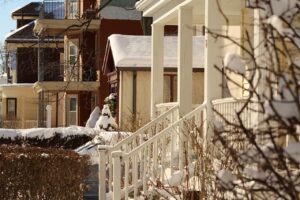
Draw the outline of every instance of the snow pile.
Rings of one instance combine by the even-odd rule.
[[[229,69],[230,70],[239,74],[245,74],[245,62],[241,57],[240,55],[232,53],[227,53],[224,58],[224,67]]]
[[[100,116],[100,109],[97,105],[95,108],[90,115],[90,116],[86,124],[86,127],[89,128],[94,128],[96,124],[96,123],[98,120]]]
[[[103,107],[101,115],[96,123],[95,128],[99,129],[103,131],[111,131],[116,130],[118,126],[117,125],[114,118],[112,116],[108,105],[106,103]]]
[[[125,138],[131,135],[131,133],[129,132],[101,132],[100,134],[95,137],[92,141],[88,142],[75,150],[76,152],[82,155],[89,155],[91,160],[92,164],[97,164],[99,161],[99,156],[97,150],[97,146],[99,145],[103,145],[112,146],[116,144]]]

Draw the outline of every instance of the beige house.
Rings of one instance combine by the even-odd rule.
[[[117,116],[121,130],[130,128],[131,124],[136,122],[140,126],[144,124],[150,120],[151,78],[151,36],[111,35],[109,38],[103,68],[109,79],[110,87],[110,91],[113,93],[117,93],[118,101],[118,112]],[[165,39],[165,51],[166,56],[164,62],[164,87],[163,85],[164,94],[162,103],[167,103],[171,107],[177,100],[177,36],[167,36]],[[199,105],[203,102],[204,86],[203,52],[196,49],[203,49],[204,43],[204,36],[198,36],[193,39],[194,52],[193,69],[192,79],[194,83],[192,87],[193,95],[193,105]],[[157,110],[157,112],[162,112],[162,110]],[[157,105],[158,109],[161,105]]]
[[[5,128],[28,128],[37,127],[37,121],[36,117],[37,109],[37,96],[33,89],[33,84],[0,84],[1,98],[1,105],[2,127]]]

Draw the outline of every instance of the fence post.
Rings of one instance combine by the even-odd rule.
[[[113,200],[120,200],[121,198],[121,163],[122,151],[115,151],[117,152],[112,152],[113,171]]]
[[[98,145],[99,161],[99,195],[99,200],[105,200],[106,198],[106,155],[108,147],[104,145]]]

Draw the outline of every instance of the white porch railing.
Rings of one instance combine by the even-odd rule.
[[[124,152],[120,151],[112,152],[113,166],[113,181],[114,185],[113,192],[113,199],[118,200],[122,198],[128,199],[130,193],[134,193],[134,199],[136,199],[139,194],[139,189],[142,189],[143,194],[146,195],[149,189],[149,184],[159,182],[164,183],[166,179],[172,176],[177,170],[182,171],[184,166],[188,165],[187,161],[190,161],[190,155],[191,149],[187,148],[192,146],[187,144],[193,139],[189,136],[197,129],[201,129],[204,121],[203,117],[205,113],[206,104],[203,104],[188,114],[148,140],[130,151]]]
[[[176,103],[173,107],[166,112],[162,114],[131,135],[115,145],[111,147],[103,146],[98,147],[100,159],[99,170],[99,193],[100,199],[106,199],[105,195],[107,191],[109,192],[113,191],[113,183],[112,185],[113,177],[113,171],[112,152],[118,151],[129,152],[135,148],[142,145],[144,142],[169,126],[179,119],[179,108]],[[106,184],[106,180],[108,180],[108,184]],[[114,182],[114,189],[116,186]]]
[[[225,118],[229,123],[238,124],[238,121],[237,112],[241,111],[241,109],[245,106],[242,113],[241,112],[240,117],[245,127],[248,128],[252,127],[257,124],[256,123],[257,116],[254,116],[255,110],[257,110],[257,104],[252,102],[249,102],[248,99],[242,98],[244,99],[227,98],[223,98],[225,99],[219,99],[212,101],[213,107],[216,113],[215,114],[215,120],[222,122]]]

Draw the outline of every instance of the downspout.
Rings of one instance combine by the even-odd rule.
[[[133,78],[132,76],[132,92],[133,90],[132,99],[132,112],[135,117],[136,114],[136,98],[137,94],[136,96],[137,90],[137,73],[138,72],[134,71],[132,73]]]
[[[56,96],[56,120],[55,124],[56,122],[56,127],[58,127],[58,107],[59,103],[58,105],[59,99],[59,94],[57,91]]]

